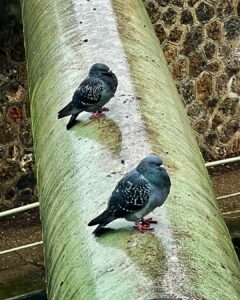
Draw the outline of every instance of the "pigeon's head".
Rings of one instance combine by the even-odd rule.
[[[163,163],[159,156],[155,155],[149,155],[144,158],[137,167],[137,171],[143,174],[144,173],[147,171],[153,169],[151,170],[157,169],[155,170],[160,170],[160,168],[164,168],[163,165]]]
[[[99,63],[95,63],[95,65],[94,63],[90,69],[89,74],[105,74],[109,72],[110,72],[110,70],[108,66],[104,64]]]
[[[143,159],[137,167],[137,171],[140,173],[151,182],[157,185],[159,185],[163,178],[164,177],[167,175],[168,177],[165,167],[163,166],[163,162],[159,156],[155,155],[149,155]]]

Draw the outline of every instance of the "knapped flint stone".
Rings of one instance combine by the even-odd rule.
[[[195,10],[197,18],[200,22],[207,22],[211,20],[214,16],[214,7],[205,2],[201,2],[197,7]]]
[[[189,55],[193,50],[194,52],[203,41],[204,37],[204,32],[202,26],[199,26],[191,28],[190,32],[187,33],[186,36],[185,40],[183,44],[183,49],[182,49],[181,53],[185,55]]]
[[[188,75],[188,60],[185,58],[183,58],[173,62],[171,67],[173,76],[175,80],[182,80],[182,79],[187,77]]]
[[[169,36],[169,40],[172,42],[176,43],[180,41],[183,31],[177,27],[174,27],[170,32]]]
[[[207,58],[208,59],[212,59],[216,51],[216,47],[214,43],[210,42],[208,43],[204,46],[204,51]]]
[[[163,49],[165,56],[166,59],[169,64],[174,61],[177,56],[177,46],[170,44],[166,44]]]
[[[238,104],[240,104],[240,102],[239,98],[229,97],[228,98],[222,99],[218,108],[219,112],[223,115],[227,117],[231,117],[231,116],[235,115],[235,114],[237,110]]]
[[[234,77],[232,81],[231,90],[239,95],[240,95],[240,73],[239,73],[235,76]]]
[[[168,25],[173,25],[171,24],[175,23],[176,17],[177,17],[177,13],[174,9],[170,8],[166,10],[163,14],[162,18],[165,24]]]
[[[19,174],[20,170],[19,163],[16,161],[12,161],[14,160],[10,161],[4,162],[4,164],[0,166],[0,179],[1,185],[3,182],[3,184],[10,180],[11,182],[16,176],[16,174]]]
[[[159,14],[159,9],[158,5],[154,2],[150,2],[145,6],[148,13],[149,17],[152,22],[153,23],[154,23],[158,20]]]
[[[220,137],[220,141],[223,143],[227,143],[229,141],[229,137],[233,136],[238,130],[239,132],[240,124],[240,118],[238,117],[237,117],[230,119],[225,125],[224,123],[224,128],[223,133]]]
[[[25,122],[20,125],[19,132],[19,138],[22,145],[28,147],[32,147],[33,143],[32,137],[31,126],[29,123]]]
[[[205,70],[207,64],[205,59],[202,53],[203,52],[193,52],[189,57],[189,73],[190,77],[196,78],[198,76]]]
[[[163,42],[166,38],[166,33],[164,28],[162,24],[161,23],[157,23],[155,26],[155,31],[157,36],[161,43],[163,43]]]
[[[191,12],[187,9],[186,9],[182,11],[181,16],[181,24],[192,24],[193,22],[193,17]]]
[[[240,37],[240,18],[238,17],[233,17],[231,18],[225,22],[224,23],[224,27],[226,35],[228,40],[232,40]]]
[[[181,84],[180,88],[180,92],[183,97],[184,101],[185,104],[189,104],[190,103],[194,100],[195,100],[196,96],[195,95],[194,85],[193,83],[188,81],[187,83],[183,84]]]
[[[16,144],[10,146],[8,150],[8,159],[14,160],[17,161],[20,159],[21,154],[22,150],[19,144],[16,143]]]
[[[205,116],[204,116],[195,123],[194,122],[193,128],[200,134],[204,134],[206,131],[209,125],[209,117]]]
[[[191,102],[191,104],[187,106],[187,112],[190,117],[190,118],[194,119],[198,119],[202,110],[203,110],[203,105],[200,105],[198,102],[197,104],[193,102],[192,104]]]
[[[233,2],[235,1],[223,0],[218,1],[220,0],[218,0],[217,3],[218,4],[217,6],[216,13],[217,11],[217,16],[222,19],[227,17],[233,14]]]
[[[226,121],[236,116],[240,91],[240,65],[238,57],[236,55],[236,43],[240,37],[240,1],[218,0],[211,1],[207,0],[185,0],[181,10],[172,0],[155,0],[151,2],[157,3],[159,8],[164,7],[162,14],[171,7],[177,14],[176,18],[169,31],[164,23],[162,31],[166,30],[164,38],[164,51],[179,92],[182,96],[184,102],[190,119],[195,121],[202,118],[201,113],[213,114],[213,122],[209,124],[209,128],[201,137],[200,145],[202,152],[205,146],[214,155],[216,160],[218,154],[216,149],[219,144],[219,139],[226,125]],[[189,73],[185,76],[186,64],[183,55],[187,57]],[[208,80],[204,83],[202,77],[205,73],[209,75]],[[225,156],[230,154],[224,145]],[[231,137],[230,135],[226,143],[228,145]],[[197,109],[195,104],[199,105],[201,109]],[[182,31],[178,36],[178,30]],[[197,110],[199,114],[196,115]]]
[[[198,101],[199,100],[202,102],[206,102],[211,97],[213,90],[213,82],[212,75],[205,73],[203,73],[201,77],[197,80],[196,87],[196,92]]]
[[[10,107],[8,112],[8,116],[12,122],[14,122],[16,124],[20,123],[23,118],[22,113],[22,107],[20,106],[14,106]]]
[[[210,108],[215,108],[218,102],[218,98],[217,97],[213,97],[210,99],[209,100],[207,103],[207,107]]]
[[[225,120],[220,114],[216,113],[213,118],[212,121],[212,128],[213,130],[217,129],[218,126],[224,123]]]
[[[221,23],[217,21],[214,21],[212,22],[208,24],[207,23],[206,29],[208,37],[213,40],[216,41],[220,42],[221,40]]]
[[[239,131],[240,125],[240,120],[239,116],[237,116],[233,118],[228,121],[226,125],[226,132],[227,130],[226,135],[229,136],[230,136],[236,132]]]
[[[219,49],[219,53],[222,58],[223,56],[225,60],[229,60],[232,59],[235,53],[235,47],[232,47],[232,43],[228,41],[225,43],[221,43],[221,47],[217,48]]]
[[[222,97],[226,92],[226,86],[228,82],[228,76],[224,73],[216,77],[215,93],[216,93],[218,97]]]
[[[232,58],[227,61],[225,70],[226,72],[229,76],[229,77],[233,77],[232,76],[237,74],[240,70],[240,66],[239,59],[236,57],[234,57]]]
[[[11,142],[15,139],[17,134],[16,132],[16,128],[11,124],[7,122],[4,122],[0,127],[0,142],[1,144],[5,144]]]
[[[212,62],[207,64],[207,66],[206,70],[212,73],[216,73],[220,71],[222,66],[221,62],[217,60],[216,60]]]
[[[205,140],[207,144],[214,145],[217,139],[217,135],[216,132],[212,131],[208,132],[207,132],[205,136]]]

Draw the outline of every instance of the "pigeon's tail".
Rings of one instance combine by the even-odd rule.
[[[93,234],[97,234],[101,229],[103,227],[114,220],[115,220],[115,217],[107,210],[105,211],[97,217],[89,222],[88,225],[89,226],[93,226],[99,224],[99,225],[93,232]]]
[[[73,114],[70,119],[67,125],[66,126],[67,130],[71,129],[76,123],[76,119],[79,113],[75,113],[77,114]]]
[[[71,115],[82,112],[80,109],[75,108],[73,103],[71,101],[70,103],[63,108],[63,109],[58,112],[58,119],[65,117],[69,115]]]

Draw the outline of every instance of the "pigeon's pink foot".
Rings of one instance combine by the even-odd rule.
[[[90,118],[91,119],[95,119],[100,117],[104,115],[102,112],[103,111],[96,111],[98,112],[93,112]]]
[[[141,223],[150,224],[156,224],[159,222],[155,220],[154,220],[151,218],[144,219],[144,217],[141,221],[143,222]]]
[[[102,107],[101,111],[104,112],[108,112],[109,110],[110,109],[106,107]]]
[[[144,233],[142,232],[149,231],[153,231],[154,229],[155,228],[151,228],[150,225],[150,224],[143,223],[142,220],[138,220],[140,221],[135,222],[135,225],[133,227],[137,229],[141,232]]]

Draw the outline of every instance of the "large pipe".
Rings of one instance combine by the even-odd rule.
[[[222,217],[200,152],[162,51],[142,2],[138,0],[89,0],[41,0],[27,1],[21,0],[31,102],[32,122],[43,233],[48,299],[102,299],[166,299],[240,299],[240,268],[228,231]],[[141,234],[132,229],[131,224],[124,221],[110,224],[115,230],[97,238],[86,224],[105,207],[108,198],[122,174],[137,164],[143,157],[152,152],[157,153],[163,158],[171,176],[172,184],[171,195],[163,207],[154,211],[154,217],[160,221],[153,234]],[[86,75],[89,68],[94,62],[103,62],[110,66],[118,76],[119,86],[116,96],[109,104],[110,112],[102,120],[86,121],[87,114],[80,116],[81,122],[68,132],[65,128],[67,120],[56,120],[57,111],[70,101],[74,90]]]

